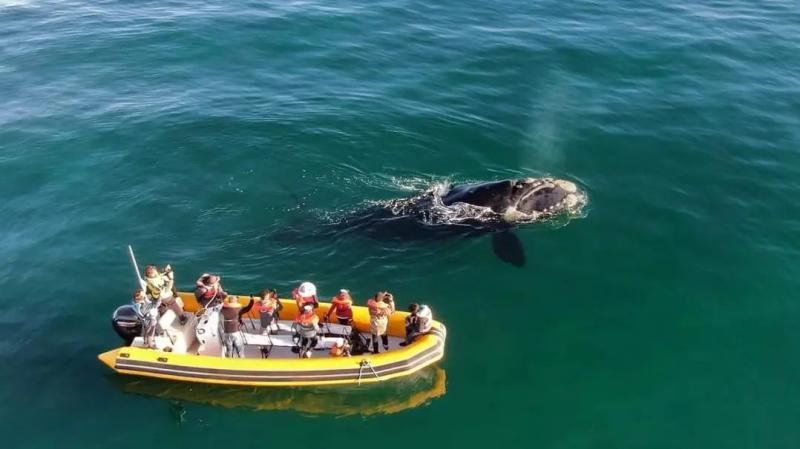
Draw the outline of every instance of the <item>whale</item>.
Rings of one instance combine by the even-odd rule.
[[[455,185],[444,183],[435,186],[416,196],[372,203],[330,225],[333,234],[356,232],[376,238],[401,240],[430,238],[435,239],[456,236],[477,236],[491,234],[494,253],[503,261],[518,267],[524,266],[526,262],[525,250],[514,230],[523,225],[550,220],[559,217],[581,217],[587,201],[587,194],[575,183],[568,180],[548,177],[536,178],[528,177]]]

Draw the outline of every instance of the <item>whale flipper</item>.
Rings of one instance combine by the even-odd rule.
[[[492,247],[495,254],[498,258],[516,267],[523,267],[526,262],[526,258],[524,248],[520,239],[511,229],[492,233]]]

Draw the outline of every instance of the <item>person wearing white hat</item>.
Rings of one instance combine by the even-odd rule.
[[[317,296],[317,290],[314,284],[306,281],[301,283],[298,288],[294,289],[292,294],[297,304],[298,310],[302,310],[304,305],[309,304],[315,309],[320,305]]]

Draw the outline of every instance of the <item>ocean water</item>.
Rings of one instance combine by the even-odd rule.
[[[98,1],[0,0],[0,280],[0,430],[7,448],[138,448],[152,445],[260,447],[377,446],[600,448],[797,448],[800,444],[800,138],[800,7],[796,1],[435,1]],[[96,360],[97,354],[120,344],[109,324],[111,310],[128,299],[135,285],[126,250],[133,243],[141,263],[173,264],[183,290],[202,272],[220,272],[229,291],[247,293],[270,285],[286,293],[301,280],[314,280],[325,297],[345,286],[362,302],[377,289],[390,289],[402,303],[425,301],[448,327],[447,355],[435,370],[376,387],[312,390],[225,389],[120,378]],[[516,231],[527,252],[527,266],[518,269],[495,258],[489,236],[466,239],[383,239],[357,235],[301,237],[374,201],[410,196],[440,181],[458,182],[545,175],[573,179],[591,198],[585,218],[564,223],[531,225]]]

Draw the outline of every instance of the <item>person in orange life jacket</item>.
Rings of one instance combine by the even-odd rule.
[[[221,310],[223,321],[223,340],[225,351],[225,357],[232,358],[236,357],[240,358],[244,358],[244,343],[241,328],[243,324],[241,316],[250,311],[254,304],[254,299],[250,297],[250,302],[244,308],[239,302],[236,296],[231,295],[226,297],[223,303]]]
[[[181,325],[185,324],[188,319],[176,297],[173,293],[174,289],[174,272],[169,264],[160,273],[154,265],[147,265],[145,268],[145,283],[146,293],[155,301],[159,301],[166,307],[173,311],[178,318]]]
[[[295,320],[298,328],[298,332],[300,336],[300,356],[303,358],[310,358],[312,349],[316,347],[318,342],[317,336],[319,319],[315,313],[312,304],[305,304],[300,310]]]
[[[272,324],[280,319],[280,311],[284,308],[278,297],[276,290],[272,289],[265,289],[260,292],[259,297],[255,302],[260,318],[260,323],[263,335],[267,335]]]
[[[316,287],[312,282],[304,282],[299,285],[299,287],[293,290],[292,294],[297,304],[298,312],[302,309],[304,305],[309,304],[315,309],[319,306]]]
[[[350,357],[351,355],[350,350],[350,346],[344,338],[338,338],[336,340],[331,348],[330,353],[331,357]]]
[[[197,279],[196,283],[195,296],[202,307],[208,307],[211,302],[215,300],[223,300],[227,297],[227,293],[223,289],[221,283],[221,278],[217,275],[204,273]]]
[[[352,322],[353,316],[352,306],[353,302],[348,290],[342,288],[337,295],[331,300],[332,305],[325,315],[325,321],[329,320],[331,314],[335,312],[335,315],[339,324],[346,326],[350,326]]]
[[[368,301],[367,305],[369,310],[370,320],[370,327],[372,338],[373,353],[378,353],[378,336],[380,336],[382,341],[384,350],[389,350],[387,332],[389,317],[395,310],[395,306],[392,294],[387,292],[378,292],[373,298]]]
[[[418,336],[423,335],[429,332],[432,326],[432,313],[429,307],[425,305],[421,306],[413,302],[409,307],[410,315],[405,318],[406,341],[400,343],[400,346],[405,346],[413,342]]]

